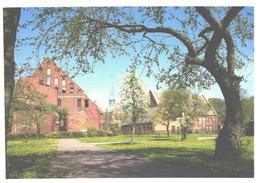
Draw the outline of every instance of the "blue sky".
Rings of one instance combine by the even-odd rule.
[[[114,84],[115,95],[118,102],[119,98],[118,95],[120,88],[120,84],[122,83],[122,79],[118,81],[118,77],[124,76],[128,67],[131,63],[131,57],[124,56],[113,58],[110,56],[108,56],[105,63],[98,62],[95,66],[94,73],[92,74],[82,75],[80,74],[73,79],[81,88],[85,90],[86,94],[94,101],[104,110],[108,105],[110,87],[111,79]],[[243,70],[244,75],[251,74],[246,78],[247,82],[241,82],[241,88],[246,89],[249,95],[254,95],[254,83],[253,64],[249,64],[246,70]],[[147,90],[157,90],[156,87],[157,82],[154,77],[149,78],[145,77],[146,73],[146,68],[142,73],[143,67],[144,66],[140,66],[137,70],[136,74],[139,76],[142,72],[141,78],[143,80],[148,84]],[[207,98],[223,98],[222,94],[217,84],[212,86],[210,90],[202,90],[201,93]],[[26,58],[31,56],[31,52],[29,47],[27,47],[15,52],[15,57],[16,63],[24,63]],[[22,12],[21,19],[20,21],[22,22],[30,18],[30,13],[26,12]],[[253,52],[247,50],[252,50],[253,44],[250,44],[246,50],[251,58],[253,58]],[[40,54],[40,58],[47,57],[52,57],[52,55],[45,55],[42,51]],[[30,34],[30,31],[26,32],[18,32],[18,36],[23,35]],[[159,91],[164,91],[164,86],[161,90]]]

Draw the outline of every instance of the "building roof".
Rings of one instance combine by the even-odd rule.
[[[203,94],[199,97],[203,100],[203,101],[209,105],[210,109],[208,112],[208,115],[217,115],[217,113],[214,109],[209,103],[208,101]],[[158,106],[160,102],[160,99],[162,92],[158,91],[154,91],[150,90],[150,92],[155,100],[157,104]]]
[[[150,90],[151,93],[155,100],[157,104],[158,106],[160,102],[160,99],[162,92],[156,91],[154,91]]]

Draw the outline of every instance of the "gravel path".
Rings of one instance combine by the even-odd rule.
[[[169,163],[163,162],[121,153],[116,153],[101,147],[98,147],[93,144],[89,143],[83,143],[78,141],[74,139],[63,139],[59,140],[57,156],[51,163],[50,172],[58,177],[67,178],[113,178],[146,177],[193,177],[204,176],[197,173],[199,172],[188,172],[187,170],[183,171],[178,165],[174,165]]]

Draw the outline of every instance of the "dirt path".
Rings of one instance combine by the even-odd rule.
[[[51,163],[50,172],[58,177],[69,178],[106,178],[108,177],[113,178],[122,177],[120,178],[137,177],[193,177],[204,176],[197,173],[199,172],[188,172],[183,170],[177,165],[173,165],[168,163],[139,157],[120,153],[116,153],[101,147],[98,147],[93,144],[87,143],[82,143],[74,139],[63,139],[59,140],[57,156]]]

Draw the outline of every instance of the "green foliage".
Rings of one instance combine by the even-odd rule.
[[[147,119],[149,108],[149,97],[148,95],[143,88],[144,84],[135,74],[134,72],[128,72],[120,88],[120,96],[121,98],[120,103],[124,112],[127,116],[129,121],[132,126],[132,130],[131,145],[133,142],[135,132],[135,128],[138,123],[145,122]]]
[[[242,105],[243,119],[244,123],[246,123],[254,120],[254,96],[251,97],[242,99],[241,100]]]
[[[212,98],[208,99],[208,100],[210,104],[217,113],[217,116],[222,124],[224,123],[226,114],[226,110],[225,101],[222,99],[215,98]]]
[[[119,121],[115,120],[111,121],[111,123],[109,125],[109,130],[111,130],[113,134],[116,134],[116,131],[119,131],[121,129],[120,126]]]
[[[6,175],[8,179],[35,178],[46,178],[50,177],[49,170],[50,161],[53,159],[56,153],[58,140],[48,139],[49,140],[31,140],[27,143],[20,141],[8,141],[7,148],[6,164],[7,163]]]
[[[61,125],[60,126],[60,130],[62,131],[66,131],[67,129],[67,123],[69,116],[68,106],[66,105],[63,106],[57,109],[57,111],[59,115],[59,121]]]
[[[45,122],[46,116],[56,110],[56,107],[46,102],[47,95],[42,93],[39,91],[30,83],[26,80],[20,79],[18,83],[16,84],[13,96],[12,106],[12,110],[16,111],[15,112],[15,118],[14,123],[18,125],[20,130],[25,134],[28,134],[27,138],[34,132],[35,132],[38,139],[40,136],[40,129],[44,127],[45,126]]]
[[[93,72],[94,66],[96,62],[106,62],[106,56],[109,52],[113,57],[124,55],[129,56],[132,52],[133,67],[144,64],[148,70],[147,75],[154,74],[158,81],[167,85],[186,87],[194,87],[199,85],[207,88],[212,84],[216,82],[208,71],[197,64],[190,64],[185,59],[187,55],[198,58],[204,57],[208,44],[216,30],[214,29],[208,30],[213,23],[200,14],[198,8],[192,7],[77,7],[73,8],[69,7],[48,8],[42,8],[24,9],[24,11],[33,11],[33,16],[18,28],[27,30],[32,27],[32,32],[36,31],[39,33],[34,36],[22,37],[18,40],[17,46],[31,45],[35,47],[33,56],[37,57],[41,48],[44,48],[46,53],[54,54],[56,59],[64,62],[64,68],[68,67],[68,71],[75,70],[73,74]],[[235,51],[236,69],[241,69],[247,62],[253,60],[240,49],[252,42],[254,30],[253,13],[252,8],[244,8],[234,19],[231,23],[228,23],[228,31],[232,37],[236,44],[232,44]],[[227,13],[233,8],[227,7],[209,7],[204,11],[208,11],[220,25],[221,20],[233,13]],[[216,51],[218,56],[216,60],[220,66],[227,67],[225,62],[229,62],[226,57],[227,46],[223,40]],[[165,68],[160,62],[160,56],[165,56],[169,62]],[[159,73],[154,73],[153,65],[159,66]],[[75,58],[75,64],[69,64],[70,59]],[[176,45],[171,43],[176,40],[180,40]]]

